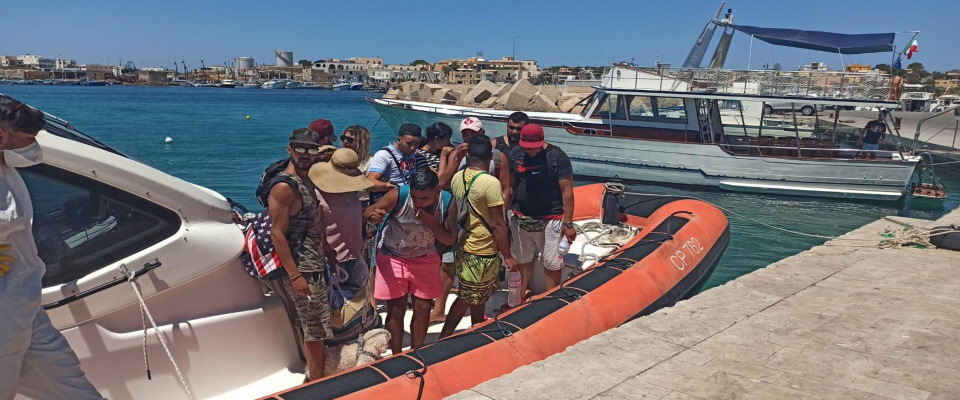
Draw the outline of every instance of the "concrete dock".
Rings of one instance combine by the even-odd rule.
[[[925,227],[960,224],[960,209],[936,221],[889,217],[872,223],[834,240],[704,292],[691,299],[578,343],[563,352],[450,397],[457,400],[522,399],[960,399],[960,252],[938,249],[900,248],[877,250],[885,228],[902,229],[902,223]]]

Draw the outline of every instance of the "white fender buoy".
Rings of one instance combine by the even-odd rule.
[[[165,139],[165,143],[169,143],[168,144],[173,142],[173,139],[170,137],[166,137]]]

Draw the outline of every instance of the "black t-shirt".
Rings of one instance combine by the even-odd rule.
[[[887,127],[885,123],[873,120],[867,123],[866,127],[866,131],[863,138],[863,143],[870,144],[877,144],[883,136],[886,131]]]
[[[564,213],[561,188],[558,180],[572,178],[573,174],[571,162],[567,155],[558,147],[548,144],[546,148],[535,157],[529,157],[519,145],[511,151],[509,159],[511,171],[514,177],[516,189],[514,199],[515,209],[524,215],[537,218],[560,215]]]

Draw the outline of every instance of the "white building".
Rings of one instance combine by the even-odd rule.
[[[57,58],[54,64],[54,70],[58,71],[62,71],[68,69],[77,68],[77,64],[76,60],[72,60]]]
[[[384,83],[408,81],[417,81],[424,80],[432,82],[440,80],[442,74],[438,71],[433,71],[425,70],[423,65],[418,65],[414,66],[408,65],[388,65],[378,68],[371,67],[368,71],[370,79],[379,83]],[[433,75],[432,79],[429,75]]]
[[[54,59],[33,55],[27,54],[17,57],[23,64],[25,66],[47,71],[53,70],[55,68],[56,62]]]
[[[368,68],[371,64],[357,62],[356,60],[347,60],[331,59],[329,60],[322,60],[313,64],[312,69],[319,70],[335,75],[337,79],[356,80],[365,81],[368,77]]]

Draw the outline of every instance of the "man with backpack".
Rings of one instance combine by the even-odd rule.
[[[267,210],[271,224],[270,236],[281,265],[286,274],[272,280],[264,280],[265,284],[284,299],[296,331],[302,337],[306,366],[307,381],[322,378],[324,359],[324,341],[332,336],[331,315],[325,272],[326,253],[330,252],[325,236],[324,226],[319,223],[320,215],[314,185],[309,178],[309,170],[315,163],[320,153],[321,135],[309,129],[302,128],[292,131],[287,149],[290,159],[285,168],[270,180]],[[336,267],[336,257],[329,259],[332,267]],[[289,303],[293,303],[294,311],[289,309]]]
[[[539,251],[544,267],[544,279],[546,288],[551,289],[559,285],[563,263],[559,242],[565,239],[571,244],[576,236],[576,230],[572,220],[574,208],[572,165],[569,158],[559,147],[546,143],[542,126],[535,124],[527,124],[521,130],[518,147],[512,150],[509,158],[514,197],[513,202],[513,213],[510,217],[510,228],[512,236],[511,248],[520,265],[521,279],[521,293],[525,293],[531,276],[534,257]]]
[[[472,322],[476,324],[484,320],[486,302],[496,290],[499,282],[500,259],[498,253],[502,255],[508,270],[515,271],[519,265],[511,254],[507,225],[504,219],[504,200],[499,181],[488,173],[487,169],[493,154],[493,147],[488,136],[480,135],[471,138],[468,144],[468,161],[467,168],[457,173],[453,178],[452,189],[456,202],[458,225],[454,267],[460,283],[460,288],[440,334],[441,338],[451,335],[469,308]]]
[[[410,184],[387,192],[381,199],[363,211],[368,222],[381,224],[377,247],[377,265],[374,297],[379,300],[387,301],[387,318],[385,327],[391,334],[390,347],[394,355],[401,352],[403,339],[403,321],[409,293],[413,298],[413,316],[410,329],[412,349],[424,345],[432,302],[440,293],[440,257],[437,253],[435,243],[439,242],[448,245],[453,243],[453,235],[445,223],[451,197],[449,193],[440,190],[437,174],[428,168],[416,170],[410,179]]]
[[[518,147],[520,133],[523,127],[524,126],[529,123],[529,117],[526,113],[519,111],[513,113],[508,117],[507,124],[507,134],[495,138],[493,144],[495,148],[501,152],[509,155],[513,148]]]
[[[399,129],[397,141],[377,151],[371,158],[367,178],[374,184],[371,188],[371,202],[375,202],[387,192],[398,186],[408,185],[414,172],[421,168],[426,168],[430,165],[425,158],[417,153],[423,132],[417,124],[405,123]]]

